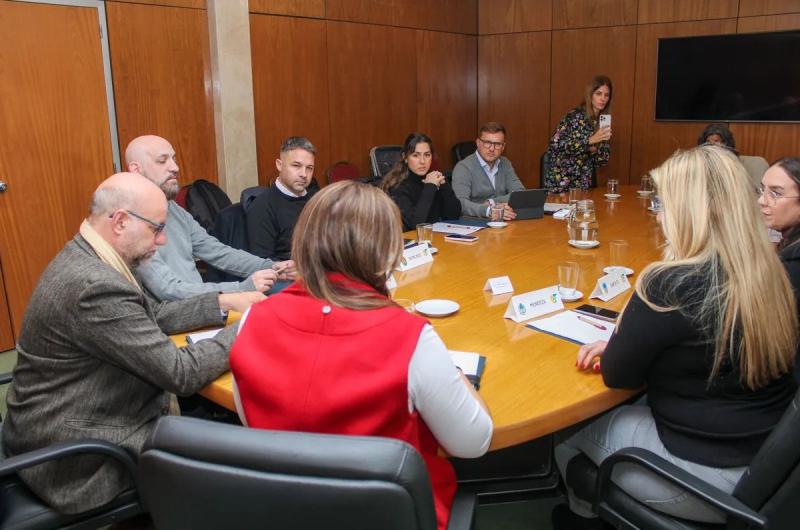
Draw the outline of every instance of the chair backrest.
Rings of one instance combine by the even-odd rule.
[[[402,146],[398,145],[386,145],[373,147],[370,151],[370,158],[372,166],[373,177],[381,177],[387,173],[402,157]]]
[[[208,231],[212,228],[220,211],[232,204],[227,195],[215,184],[203,179],[199,179],[194,181],[186,196],[186,210],[194,217],[196,221]]]
[[[800,390],[785,412],[777,426],[773,430],[756,455],[734,490],[733,495],[752,508],[768,518],[770,528],[796,528],[800,503]]]
[[[241,192],[240,197],[240,203],[245,213],[247,211],[255,199],[270,188],[267,186],[255,186],[246,188]]]
[[[452,155],[454,164],[458,162],[475,152],[477,148],[476,142],[474,141],[459,142],[452,147]]]
[[[742,164],[746,169],[751,178],[751,180],[756,187],[760,186],[763,175],[769,167],[767,160],[759,156],[743,156],[745,155],[739,157]]]
[[[327,169],[326,176],[328,184],[330,184],[345,180],[355,180],[359,178],[359,171],[357,166],[350,162],[345,160],[343,160],[335,163]]]
[[[184,529],[252,528],[333,529],[436,530],[436,519],[430,483],[424,461],[411,446],[394,439],[259,430],[183,417],[163,417],[140,453],[138,472],[140,494],[157,528]]]

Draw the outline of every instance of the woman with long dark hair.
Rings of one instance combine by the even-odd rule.
[[[547,153],[549,158],[548,172],[545,178],[545,186],[553,193],[561,193],[573,188],[588,189],[591,185],[596,168],[608,164],[611,152],[610,142],[611,136],[611,127],[600,125],[600,116],[610,114],[613,91],[612,81],[606,76],[600,75],[594,77],[586,87],[583,101],[561,119],[550,141]]]
[[[402,158],[383,178],[381,188],[388,193],[400,209],[404,230],[411,230],[421,223],[430,223],[442,220],[458,219],[461,215],[461,204],[455,195],[451,186],[440,171],[431,171],[434,152],[431,139],[423,133],[414,132],[407,137],[403,145]]]

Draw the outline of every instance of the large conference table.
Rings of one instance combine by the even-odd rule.
[[[603,188],[587,192],[594,199],[599,227],[599,248],[579,249],[568,245],[566,222],[546,215],[543,219],[516,221],[501,229],[487,228],[477,232],[480,241],[470,244],[445,242],[443,233],[435,233],[433,244],[439,251],[433,262],[402,273],[394,272],[398,285],[392,297],[418,301],[437,298],[450,299],[460,303],[460,310],[452,316],[428,319],[450,349],[477,352],[486,357],[486,368],[481,381],[480,394],[490,409],[495,426],[491,449],[498,449],[522,443],[561,430],[616,406],[634,395],[636,391],[608,389],[599,374],[576,370],[575,364],[578,345],[503,318],[511,294],[494,296],[482,288],[489,277],[510,276],[515,295],[557,284],[557,264],[566,261],[576,261],[582,269],[578,288],[585,294],[582,300],[564,305],[569,309],[586,302],[621,311],[633,289],[606,303],[588,297],[610,259],[608,241],[622,239],[629,242],[627,266],[634,268],[631,285],[644,266],[660,257],[664,239],[654,214],[648,210],[649,201],[638,196],[634,186],[623,186],[621,199],[611,201],[604,198]],[[235,410],[232,392],[232,379],[228,372],[201,391],[204,396],[231,410]],[[564,202],[563,196],[550,196],[547,202]],[[174,336],[177,344],[185,344],[185,336]]]

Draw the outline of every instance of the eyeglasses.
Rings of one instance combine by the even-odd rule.
[[[498,150],[503,148],[505,144],[505,142],[496,142],[485,140],[481,138],[479,138],[483,145],[491,150]]]
[[[165,229],[166,223],[157,223],[130,210],[125,210],[125,212],[134,217],[149,224],[152,227],[154,236],[157,237]],[[108,216],[109,218],[113,217],[113,214]]]
[[[756,188],[756,192],[758,197],[766,197],[767,201],[774,204],[778,199],[789,198],[800,198],[800,196],[784,196],[777,193],[773,190],[769,189],[762,185]]]

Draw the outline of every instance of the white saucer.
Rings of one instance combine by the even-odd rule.
[[[503,221],[491,221],[487,223],[487,227],[488,226],[492,228],[502,228],[508,225],[508,223]]]
[[[660,211],[660,208],[653,208],[652,206],[648,206],[647,209],[652,212],[654,212],[656,213]]]
[[[613,194],[608,193],[604,194],[604,196],[609,199],[617,199],[621,197],[621,194]]]
[[[576,289],[571,296],[565,295],[559,288],[559,293],[563,302],[571,302],[579,300],[583,297],[583,293]]]
[[[637,194],[642,197],[646,197],[651,195],[654,192],[650,191],[637,190]]]
[[[634,272],[634,270],[628,267],[620,266],[608,266],[602,270],[607,274],[611,274],[617,272],[624,272],[626,276],[631,276]]]
[[[443,317],[454,313],[458,311],[460,307],[458,303],[450,300],[440,299],[432,299],[419,302],[415,304],[415,310],[418,312],[431,317]]]
[[[568,243],[573,247],[586,249],[598,247],[600,243],[597,240],[591,241],[573,240],[569,240]]]

